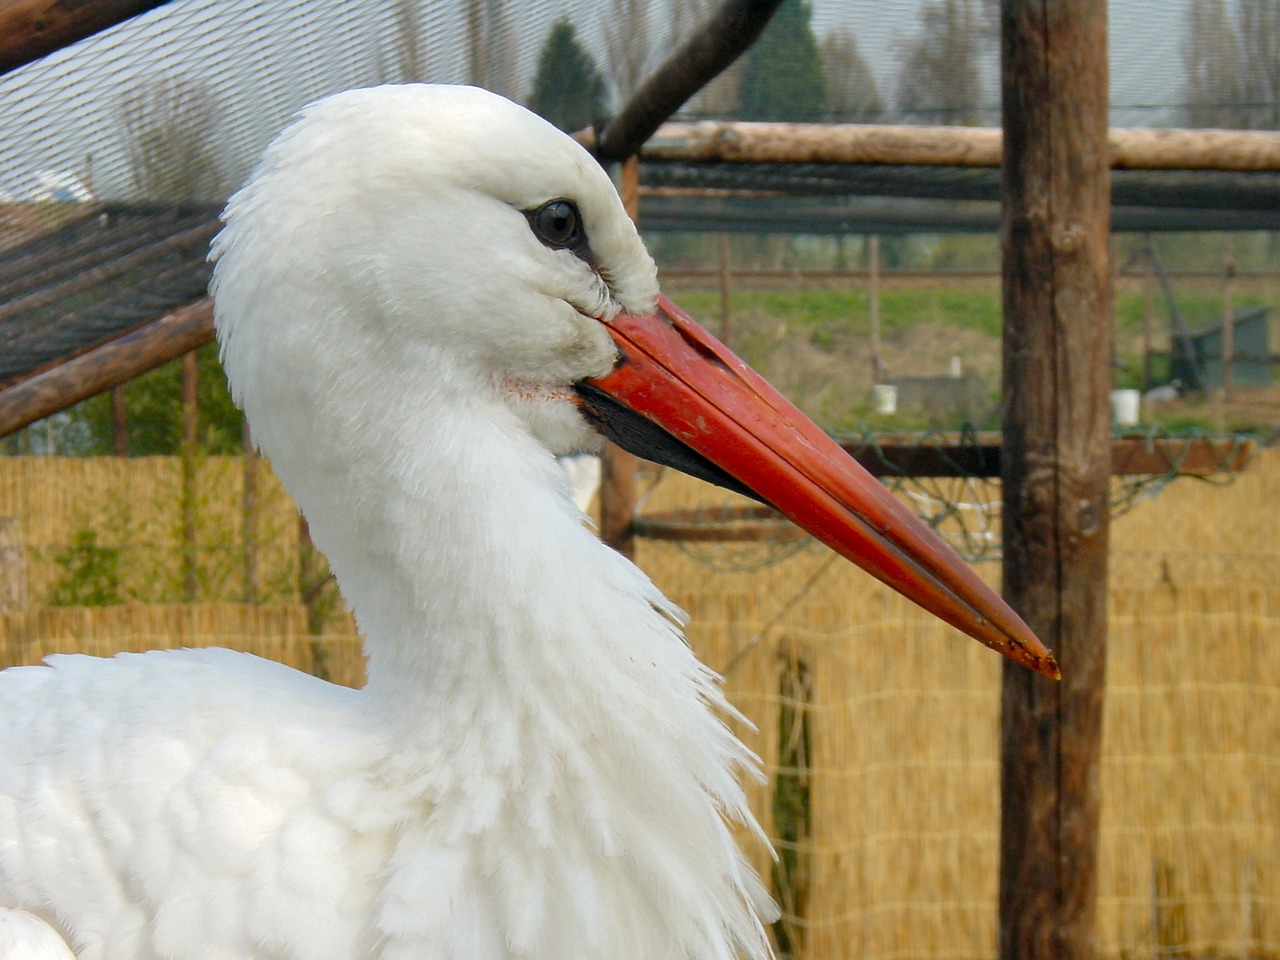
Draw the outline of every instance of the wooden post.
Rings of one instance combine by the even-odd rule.
[[[0,520],[0,613],[15,613],[25,610],[27,606],[27,559],[22,525],[19,516],[2,516]]]
[[[1234,320],[1233,285],[1236,269],[1234,254],[1234,234],[1227,232],[1224,236],[1224,253],[1223,262],[1224,270],[1222,320],[1221,392],[1224,399],[1230,399],[1234,386],[1233,377],[1234,357]]]
[[[127,433],[126,429],[127,417],[124,386],[122,384],[111,388],[112,423],[114,452],[116,457],[123,458],[127,456]]]
[[[1098,0],[1001,0],[1004,201],[1002,215],[1004,330],[1003,572],[1005,596],[1057,655],[1064,679],[1057,683],[1007,663],[1003,674],[999,957],[1003,960],[1090,960],[1094,957],[1101,728],[1104,682],[1109,504],[1109,402],[1113,329],[1107,260],[1109,223],[1107,4]]]
[[[197,355],[195,351],[190,351],[182,357],[182,442],[181,455],[182,477],[182,560],[184,601],[190,603],[196,600],[199,590],[198,570],[196,505],[197,499],[198,409],[198,378]]]
[[[252,442],[248,420],[242,418],[243,456],[243,489],[242,520],[243,540],[244,602],[251,604],[257,603],[259,594],[258,557],[257,545],[258,537],[258,456]]]
[[[873,234],[867,238],[868,260],[870,344],[871,352],[871,375],[873,384],[880,384],[883,367],[881,356],[880,307],[880,252],[879,235]]]
[[[634,559],[634,536],[633,521],[636,504],[636,480],[637,462],[634,456],[606,440],[601,450],[601,482],[600,493],[601,515],[600,533],[603,541],[630,559]],[[638,157],[633,155],[622,164],[620,175],[620,191],[624,207],[633,220],[637,218],[639,189]]]
[[[306,610],[308,634],[313,638],[310,645],[312,656],[311,674],[326,681],[330,676],[327,664],[327,648],[322,637],[331,608],[330,584],[334,582],[333,574],[324,570],[324,558],[314,545],[305,516],[298,513],[298,548],[299,552],[298,585],[300,599]]]
[[[732,282],[730,237],[728,233],[720,233],[718,239],[719,266],[720,318],[719,338],[724,344],[729,345],[731,336],[731,286]]]
[[[1149,233],[1145,242],[1143,259],[1144,267],[1142,282],[1142,308],[1143,342],[1142,381],[1144,390],[1150,390],[1154,385],[1153,359],[1154,347],[1154,300],[1156,279],[1154,258],[1150,253],[1153,241]]]

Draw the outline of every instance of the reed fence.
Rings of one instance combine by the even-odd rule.
[[[692,615],[691,639],[706,662],[725,673],[730,696],[756,726],[739,732],[765,760],[771,783],[752,790],[752,802],[781,852],[778,864],[757,850],[757,864],[773,877],[786,911],[783,936],[794,955],[809,958],[990,958],[996,951],[999,659],[816,547],[771,557],[733,546],[692,548],[642,541],[637,560]],[[1098,941],[1099,955],[1107,958],[1280,957],[1280,545],[1280,452],[1269,452],[1232,486],[1179,480],[1113,526]],[[174,604],[183,557],[179,467],[171,461],[0,459],[0,567],[9,585],[0,591],[0,665],[31,663],[52,652],[94,653],[218,643],[277,659],[351,685],[363,679],[358,636],[345,613],[319,624],[300,603],[297,522],[291,502],[264,468],[259,475],[252,522],[245,523],[239,460],[209,460],[198,470],[196,544],[202,576],[199,604]],[[725,501],[690,480],[667,477],[645,499],[646,510]],[[257,532],[254,552],[270,604],[242,604],[246,529]],[[114,584],[119,604],[97,608],[49,604],[92,592],[95,579]]]

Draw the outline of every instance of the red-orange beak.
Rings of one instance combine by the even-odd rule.
[[[662,462],[765,501],[816,538],[936,616],[1020,664],[1051,677],[1059,677],[1056,661],[1019,616],[939,537],[775,389],[665,297],[660,297],[656,314],[618,316],[607,325],[623,357],[612,373],[577,385],[584,412],[609,438],[637,455]]]

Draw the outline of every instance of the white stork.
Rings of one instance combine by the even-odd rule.
[[[509,101],[474,88],[412,85],[347,92],[313,105],[271,145],[249,183],[229,201],[214,249],[216,320],[226,370],[258,443],[305,513],[366,638],[368,686],[352,691],[245,654],[212,648],[98,659],[67,655],[0,674],[0,904],[8,921],[43,920],[84,960],[585,960],[766,958],[770,899],[731,838],[730,821],[756,828],[737,778],[756,775],[756,759],[727,731],[718,680],[694,658],[679,629],[681,616],[642,573],[586,530],[555,456],[593,447],[598,430],[641,452],[772,503],[818,537],[974,637],[1048,674],[1057,668],[1027,628],[957,557],[772,389],[658,294],[654,267],[603,170],[570,138]]]

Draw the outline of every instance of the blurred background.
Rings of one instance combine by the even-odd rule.
[[[1280,174],[1116,171],[1113,252],[1116,429],[1152,439],[1221,437],[1217,462],[1187,478],[1172,452],[1164,470],[1116,480],[1110,594],[1111,626],[1098,946],[1104,957],[1280,957],[1280,484],[1280,400],[1273,332],[1280,309]],[[714,0],[349,0],[176,0],[0,77],[0,409],[8,388],[204,296],[218,212],[269,141],[305,103],[353,86],[417,81],[479,84],[523,103],[569,132],[605,122],[715,9]],[[679,516],[714,532],[683,539],[658,522],[637,543],[638,562],[693,615],[692,640],[758,729],[743,731],[772,777],[752,798],[782,857],[757,856],[786,912],[775,933],[784,954],[818,958],[990,957],[995,949],[999,667],[993,658],[782,528],[748,519],[736,538],[717,514],[734,500],[681,477],[643,471],[639,518]],[[877,446],[998,427],[1001,316],[998,170],[665,163],[641,159],[639,221],[668,293],[832,432]],[[0,439],[0,666],[68,649],[94,653],[218,642],[274,657],[342,683],[362,681],[358,633],[289,498],[253,450],[210,345]],[[676,119],[999,126],[998,3],[988,0],[785,0],[756,46],[685,106]],[[1110,0],[1111,125],[1280,131],[1280,5],[1273,0]],[[976,562],[999,558],[999,482],[965,471],[928,483],[897,479],[903,496]]]

